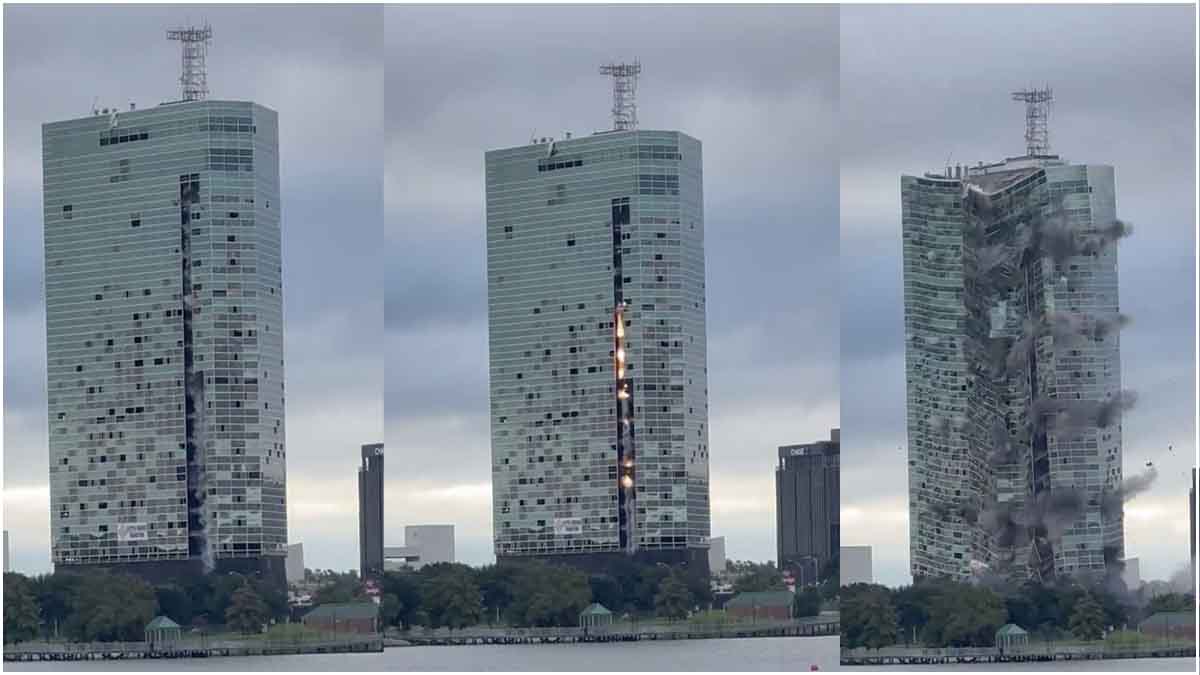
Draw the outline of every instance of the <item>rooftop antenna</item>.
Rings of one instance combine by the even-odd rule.
[[[167,39],[181,42],[182,65],[180,81],[183,102],[204,100],[208,95],[206,59],[207,48],[212,38],[212,30],[210,25],[206,23],[201,27],[189,26],[167,30]]]
[[[636,98],[638,78],[641,72],[640,62],[636,59],[631,63],[609,63],[600,67],[600,74],[612,76],[613,82],[613,106],[612,110],[613,124],[613,129],[619,131],[636,130],[638,126]]]
[[[1042,89],[1026,89],[1012,93],[1012,100],[1026,102],[1026,123],[1025,138],[1028,156],[1047,155],[1050,150],[1048,126],[1048,116],[1053,97],[1052,90],[1047,86]]]

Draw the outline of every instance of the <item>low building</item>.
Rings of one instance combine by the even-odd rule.
[[[874,583],[873,577],[872,550],[871,546],[841,546],[839,556],[840,586],[848,586],[858,583]]]
[[[326,632],[369,634],[379,632],[379,608],[374,602],[355,602],[353,603],[329,603],[321,605],[304,615],[302,622],[305,626]]]
[[[726,615],[734,619],[769,620],[783,621],[791,619],[793,615],[795,595],[788,591],[742,592],[729,600],[724,605]]]
[[[1195,617],[1192,612],[1159,612],[1148,617],[1139,624],[1139,631],[1146,635],[1161,638],[1179,638],[1194,639],[1196,626]]]
[[[1008,623],[1001,627],[995,634],[995,645],[1001,654],[1013,654],[1023,652],[1028,646],[1028,633],[1017,624]]]

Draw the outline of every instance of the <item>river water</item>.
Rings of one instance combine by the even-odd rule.
[[[397,647],[373,654],[302,655],[201,659],[26,663],[4,663],[5,671],[91,670],[100,671],[484,671],[764,671],[805,672],[815,667],[823,671],[839,669],[839,642],[836,636],[825,637],[725,639],[622,643],[592,643],[557,645],[433,647]],[[939,670],[1195,672],[1195,660],[1180,658],[1004,664],[935,668]],[[850,669],[857,671],[891,671],[932,670],[928,667],[894,667]]]
[[[218,671],[225,670],[248,671],[791,671],[808,671],[814,665],[821,670],[836,669],[839,661],[839,637],[721,639],[570,644],[558,645],[514,645],[443,647],[396,647],[372,654],[305,655],[198,659],[27,663],[4,663],[5,670],[56,670],[149,671],[172,670]]]

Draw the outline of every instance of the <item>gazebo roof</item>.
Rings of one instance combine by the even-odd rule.
[[[613,613],[600,603],[593,603],[586,608],[581,612],[581,616],[588,615],[610,615]]]
[[[181,626],[165,615],[160,615],[151,620],[146,626],[144,630],[173,629],[179,629]]]
[[[997,630],[997,635],[1027,635],[1027,631],[1017,625],[1009,622]]]

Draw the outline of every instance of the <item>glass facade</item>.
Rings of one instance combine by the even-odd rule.
[[[210,566],[219,559],[286,555],[283,335],[277,117],[274,111],[246,102],[199,101],[97,115],[43,125],[43,155],[52,557],[56,566],[198,559]]]
[[[1112,167],[1073,165],[1051,156],[1015,159],[967,170],[958,176],[902,177],[906,364],[911,568],[913,575],[966,578],[985,569],[1011,576],[1044,579],[1085,570],[1102,570],[1124,557],[1122,511],[1112,496],[1121,484],[1121,422],[1096,413],[1120,398],[1119,334],[1099,328],[1118,318],[1116,243],[1097,236],[1116,221]]]
[[[491,420],[495,547],[499,556],[704,549],[709,535],[708,451],[701,143],[681,133],[664,131],[605,132],[583,138],[544,142],[486,153],[487,234]]]

